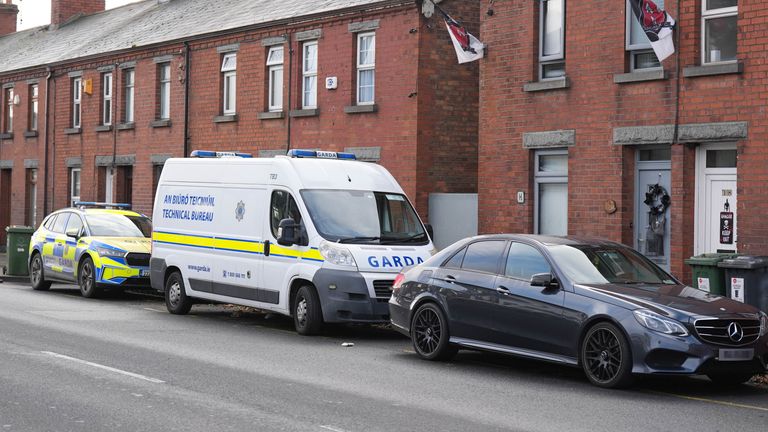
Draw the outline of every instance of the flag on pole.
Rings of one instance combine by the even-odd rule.
[[[657,57],[660,62],[667,58],[675,52],[674,43],[672,36],[672,31],[675,26],[675,21],[673,17],[650,0],[628,0],[631,6],[634,14],[646,34]]]
[[[444,16],[447,28],[451,38],[460,64],[474,61],[483,58],[484,54],[484,44],[465,30],[463,26],[441,10]]]

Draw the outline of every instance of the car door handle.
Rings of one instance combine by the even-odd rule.
[[[447,275],[445,279],[446,282],[451,283],[455,283],[456,279],[455,277],[451,275]]]
[[[503,295],[510,295],[511,293],[508,288],[507,288],[503,286],[500,286],[496,288],[496,290],[497,292]]]

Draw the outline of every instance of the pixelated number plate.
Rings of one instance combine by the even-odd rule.
[[[754,356],[754,349],[719,349],[719,361],[740,361],[751,360]]]
[[[140,277],[149,277],[150,275],[150,271],[148,270],[140,270]]]

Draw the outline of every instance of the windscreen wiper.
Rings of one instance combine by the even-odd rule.
[[[381,237],[377,237],[369,236],[371,237],[361,236],[357,236],[355,237],[346,237],[340,238],[338,239],[338,243],[358,243],[370,241],[381,241]]]
[[[413,240],[418,240],[426,235],[425,233],[421,233],[415,235],[403,237],[384,237],[380,240],[382,244],[405,243],[415,241]]]

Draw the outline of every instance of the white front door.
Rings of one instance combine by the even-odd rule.
[[[114,199],[114,187],[115,167],[106,167],[105,194],[105,203],[112,203]]]
[[[717,252],[737,252],[737,187],[736,148],[735,144],[712,144],[700,146],[697,152],[697,182],[695,235],[696,241],[694,246],[695,254]]]

